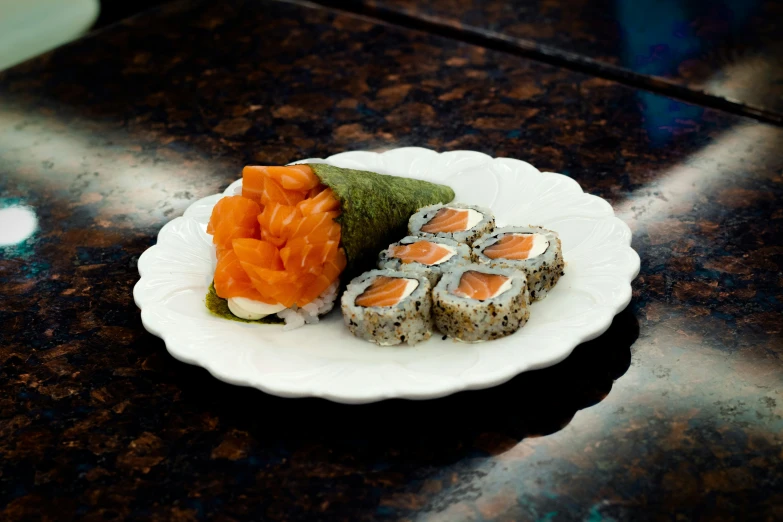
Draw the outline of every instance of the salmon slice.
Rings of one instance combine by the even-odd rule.
[[[290,307],[295,304],[298,298],[304,290],[300,285],[300,279],[294,274],[284,271],[272,270],[263,268],[249,264],[244,264],[243,267],[250,279],[254,288],[269,302],[279,303],[287,307]]]
[[[382,276],[378,276],[364,292],[356,298],[355,303],[358,306],[368,307],[375,306],[393,306],[399,303],[405,295],[409,280],[405,278],[401,278]]]
[[[243,168],[242,175],[242,196],[253,200],[261,204],[261,197],[264,191],[264,180],[266,176],[265,170],[263,167],[247,166]]]
[[[268,242],[272,244],[278,248],[284,246],[287,240],[285,237],[278,237],[273,235],[262,227],[261,230],[261,239]]]
[[[286,231],[287,238],[295,239],[293,238],[312,236],[317,238],[340,239],[340,226],[333,220],[340,215],[340,211],[333,211],[307,215],[294,220],[291,222]]]
[[[223,255],[219,258],[214,275],[214,284],[217,295],[222,298],[227,299],[234,297],[242,297],[262,301],[264,300],[263,296],[256,290],[249,276],[242,267],[239,259],[233,251],[229,249],[224,251]]]
[[[339,203],[331,189],[325,189],[319,193],[313,198],[304,200],[297,205],[302,215],[306,215],[337,210],[341,207]]]
[[[269,205],[276,202],[283,205],[294,206],[303,201],[306,195],[306,191],[290,190],[286,189],[281,186],[272,178],[266,177],[264,180],[264,185],[263,192],[261,196],[261,203],[264,205]]]
[[[213,235],[213,242],[220,249],[231,248],[231,240],[238,238],[260,238],[260,229],[256,218],[261,211],[260,206],[253,200],[240,196],[229,196],[220,199],[213,209],[207,228],[207,232]]]
[[[242,264],[246,263],[263,268],[274,270],[283,270],[283,264],[278,249],[271,243],[265,241],[254,239],[245,238],[241,239],[235,239],[232,243],[234,252]]]
[[[307,194],[306,199],[311,199],[315,197],[321,192],[327,188],[323,185],[319,185],[309,190]]]
[[[258,222],[262,230],[265,230],[269,235],[280,238],[284,237],[284,230],[292,223],[302,216],[295,206],[284,205],[279,203],[274,202],[264,207],[263,212],[258,217]]]
[[[536,234],[509,234],[502,237],[495,243],[484,250],[484,254],[488,257],[492,259],[502,258],[516,260],[527,260],[535,244],[535,238]]]
[[[465,209],[454,209],[445,207],[438,210],[433,218],[428,221],[421,229],[423,232],[430,233],[453,232],[463,231],[468,228],[469,212]]]
[[[345,268],[347,264],[347,259],[343,249],[337,249],[333,254],[325,263],[321,274],[317,276],[311,284],[307,286],[297,302],[297,305],[302,306],[312,301],[321,295],[339,276]]]
[[[485,300],[494,296],[509,279],[508,277],[496,274],[488,274],[472,270],[463,273],[458,286],[452,293],[458,296],[479,300]]]
[[[275,180],[281,186],[285,189],[301,191],[308,191],[318,186],[320,181],[311,168],[306,165],[292,165],[290,166],[274,166],[266,167],[267,176]]]
[[[439,244],[427,241],[418,241],[410,244],[394,246],[390,250],[391,256],[399,259],[406,264],[416,262],[427,265],[434,265],[451,254],[453,254],[451,250]]]
[[[280,250],[280,255],[286,271],[299,274],[304,273],[308,273],[312,275],[318,275],[322,273],[324,264],[331,257],[338,247],[338,242],[331,240],[313,244],[306,241],[305,238],[298,238],[288,242],[285,247]]]

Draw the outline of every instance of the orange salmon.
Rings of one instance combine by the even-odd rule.
[[[508,277],[496,274],[488,274],[472,270],[462,273],[458,287],[452,293],[458,296],[479,300],[485,300],[493,297],[509,279]]]
[[[286,227],[296,220],[301,216],[295,206],[290,206],[277,203],[271,203],[265,206],[263,211],[258,217],[258,221],[262,230],[264,230],[270,235],[276,237],[283,237],[283,233]]]
[[[339,248],[341,233],[340,224],[335,221],[340,215],[340,204],[331,190],[323,186],[310,167],[303,165],[284,167],[247,166],[243,170],[243,195],[223,198],[215,205],[208,227],[216,246],[219,260],[214,279],[216,292],[221,298],[244,297],[270,303],[280,303],[288,307],[294,305],[303,306],[314,300],[339,278],[347,263],[345,252]]]
[[[402,298],[406,295],[406,291],[408,287],[409,279],[383,276],[377,276],[373,282],[367,287],[363,293],[356,298],[355,303],[358,306],[369,307],[378,306],[382,307],[387,306],[393,306],[399,303]]]
[[[466,230],[468,227],[469,211],[465,209],[454,209],[445,207],[438,210],[433,218],[428,221],[421,229],[423,232],[430,233],[455,232]]]
[[[312,198],[301,202],[297,206],[297,207],[303,215],[309,215],[311,214],[338,210],[340,206],[338,201],[334,195],[331,189],[325,189]]]
[[[536,236],[542,237],[537,234],[508,234],[499,239],[496,243],[484,249],[484,254],[491,259],[496,259],[500,258],[516,260],[524,260],[529,258],[532,251],[536,245]]]
[[[220,249],[230,248],[232,240],[238,238],[259,238],[259,226],[256,218],[261,210],[259,205],[253,200],[240,196],[228,196],[219,200],[213,209],[207,228],[207,232],[213,235],[213,242]]]
[[[391,256],[399,259],[406,264],[416,262],[427,265],[433,265],[454,253],[449,249],[437,243],[422,240],[410,244],[394,246],[390,250]]]
[[[216,268],[214,276],[214,284],[216,293],[221,297],[226,299],[234,297],[242,297],[255,300],[264,301],[264,297],[255,289],[250,278],[242,267],[238,257],[233,251],[229,249],[223,253],[219,259]]]

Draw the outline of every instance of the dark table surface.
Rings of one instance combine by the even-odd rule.
[[[3,520],[246,520],[565,520],[780,519],[783,515],[783,303],[783,130],[771,125],[633,89],[608,80],[410,30],[305,5],[260,1],[175,5],[133,18],[0,75],[0,206],[27,205],[37,214],[40,229],[22,244],[0,248],[0,506]],[[631,305],[616,317],[610,330],[555,367],[524,374],[501,386],[425,402],[390,401],[364,406],[343,406],[316,399],[286,400],[219,382],[203,370],[173,360],[161,341],[144,330],[131,297],[139,254],[154,243],[158,229],[195,200],[225,188],[248,162],[276,164],[354,149],[380,149],[416,144],[440,150],[465,149],[525,159],[540,168],[569,174],[589,193],[606,198],[634,231],[633,245],[643,261]]]
[[[705,102],[727,101],[781,122],[783,118],[783,35],[779,29],[783,17],[783,1],[777,0],[383,0],[320,0],[333,5],[348,5],[355,9],[375,11],[382,16],[398,14],[444,26],[449,26],[499,39],[523,50],[534,49],[542,55],[575,61],[599,74],[616,74],[646,85],[658,80],[692,91],[692,96]],[[689,95],[680,89],[671,89],[680,96]]]

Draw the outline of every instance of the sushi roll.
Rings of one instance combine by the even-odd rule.
[[[483,207],[458,203],[451,203],[447,205],[438,204],[424,207],[410,217],[409,224],[409,235],[429,238],[447,238],[470,246],[482,235],[492,232],[495,222],[494,216],[489,209]]]
[[[471,253],[468,246],[446,238],[425,238],[409,236],[391,245],[380,253],[378,264],[379,269],[399,270],[405,272],[418,272],[424,274],[428,279],[432,287],[436,285],[443,273],[461,264],[469,262]]]
[[[433,316],[435,324],[442,333],[463,341],[474,342],[496,339],[512,334],[525,324],[529,317],[529,299],[525,274],[514,269],[492,268],[486,265],[468,264],[456,268],[444,275],[433,291]]]
[[[430,283],[424,275],[390,270],[372,270],[353,279],[346,289],[341,299],[341,305],[344,322],[350,331],[357,337],[384,346],[406,343],[411,345],[430,338],[432,330]]]
[[[526,272],[531,301],[542,300],[555,285],[563,273],[564,265],[561,242],[556,232],[536,226],[526,227],[502,227],[483,237],[473,245],[473,260],[494,267],[519,269]]]

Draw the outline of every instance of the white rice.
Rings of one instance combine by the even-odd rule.
[[[295,305],[282,311],[277,314],[278,317],[285,320],[284,331],[290,331],[305,325],[306,324],[314,324],[319,322],[319,316],[328,313],[333,307],[336,299],[339,286],[339,280],[336,280],[316,299],[300,308]]]

